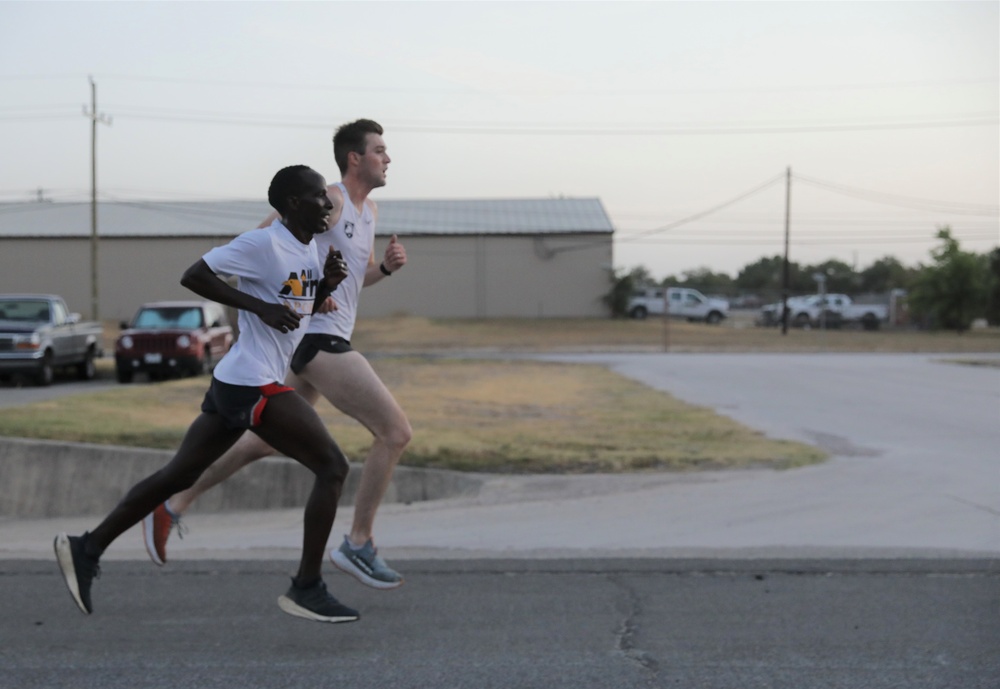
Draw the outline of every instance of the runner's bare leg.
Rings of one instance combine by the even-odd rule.
[[[372,537],[375,515],[391,481],[393,471],[412,436],[412,429],[401,407],[362,354],[358,352],[331,353],[320,351],[306,366],[299,377],[341,411],[364,425],[373,434],[373,443],[365,459],[354,504],[354,516],[349,538],[356,544],[362,544]],[[298,388],[302,380],[287,383]]]

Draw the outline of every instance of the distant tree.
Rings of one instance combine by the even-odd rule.
[[[818,264],[804,267],[800,273],[807,277],[811,283],[811,291],[818,291],[818,284],[814,277],[815,274],[820,273],[826,276],[825,292],[830,293],[845,293],[852,294],[857,291],[858,283],[857,277],[853,267],[841,261],[834,259],[830,259]]]
[[[635,266],[627,274],[632,279],[633,285],[636,289],[656,284],[656,282],[648,270],[643,266]]]
[[[768,258],[761,258],[755,262],[746,266],[740,271],[735,279],[734,283],[737,288],[745,292],[764,293],[773,293],[781,291],[783,282],[783,259],[780,255]],[[795,264],[790,264],[790,268],[798,269]]]
[[[896,257],[886,256],[877,260],[872,264],[860,272],[859,277],[860,281],[859,288],[861,292],[872,293],[887,293],[894,289],[911,290],[920,269],[906,268]]]
[[[931,251],[933,263],[922,270],[917,278],[908,300],[914,315],[924,320],[930,327],[954,330],[962,332],[968,329],[974,319],[984,315],[990,291],[990,274],[987,256],[960,250],[958,239],[952,238],[950,227],[941,227],[936,234],[941,241],[942,245]]]
[[[673,281],[671,285],[693,288],[707,294],[728,294],[732,293],[734,285],[733,279],[727,273],[715,273],[705,266],[697,269],[682,272],[683,277],[681,281]]]
[[[989,253],[987,258],[988,266],[988,271],[990,283],[988,291],[988,301],[985,315],[989,324],[994,325],[1000,325],[1000,247],[994,249]]]
[[[627,315],[627,306],[629,299],[633,292],[647,285],[655,284],[646,267],[638,266],[627,272],[614,271],[612,278],[612,283],[610,291],[602,297],[602,301],[610,310],[612,317],[622,317]]]

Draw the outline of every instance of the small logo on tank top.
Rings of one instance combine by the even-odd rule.
[[[344,226],[344,232],[348,238],[353,238],[354,234],[355,223],[350,221],[345,221]]]

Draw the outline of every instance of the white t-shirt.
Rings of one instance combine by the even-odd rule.
[[[360,291],[363,287],[369,259],[374,245],[375,225],[374,215],[366,198],[361,215],[359,215],[342,182],[337,184],[344,198],[343,210],[337,223],[325,232],[314,235],[321,262],[325,260],[331,246],[340,251],[347,265],[348,277],[338,285],[333,297],[339,309],[314,316],[308,326],[308,333],[334,335],[350,341],[356,321]]]
[[[260,386],[283,381],[292,354],[305,334],[319,282],[323,274],[315,241],[303,244],[277,219],[269,227],[245,232],[226,245],[214,248],[203,256],[203,260],[216,274],[238,277],[237,289],[266,302],[284,304],[304,317],[297,329],[284,333],[267,325],[251,312],[239,310],[238,317],[240,336],[232,348],[215,367],[214,377],[223,382],[236,385]]]

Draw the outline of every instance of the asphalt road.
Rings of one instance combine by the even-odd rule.
[[[59,398],[64,396],[85,393],[96,392],[121,385],[112,378],[104,378],[87,381],[78,380],[74,376],[60,371],[51,386],[38,386],[20,376],[12,377],[5,381],[0,381],[0,408],[17,406]]]
[[[261,688],[354,687],[481,689],[617,689],[669,687],[727,689],[996,689],[1000,684],[1000,571],[988,561],[777,561],[576,559],[572,560],[475,560],[406,562],[407,584],[393,592],[375,592],[338,573],[326,576],[332,592],[363,612],[360,622],[328,626],[287,616],[274,603],[287,586],[290,563],[269,561],[211,561],[174,563],[160,569],[147,562],[108,561],[94,587],[94,615],[81,615],[67,593],[53,561],[3,561],[4,614],[0,627],[0,687],[11,689]]]
[[[832,459],[820,465],[786,472],[704,473],[705,484],[681,486],[662,495],[672,506],[654,507],[669,525],[672,545],[723,548],[761,547],[931,550],[1000,556],[1000,367],[961,365],[954,361],[989,359],[1000,364],[999,355],[837,354],[672,354],[552,356],[548,359],[600,363],[692,404],[706,406],[773,437],[810,443],[827,449]]]
[[[831,460],[808,469],[620,477],[497,477],[475,498],[382,506],[376,530],[382,553],[409,578],[400,591],[376,593],[332,572],[326,577],[334,593],[363,612],[358,624],[326,626],[290,618],[276,608],[301,539],[300,510],[225,515],[191,514],[187,538],[171,542],[175,560],[163,570],[148,564],[136,534],[124,535],[104,560],[92,617],[82,616],[69,599],[50,553],[54,532],[90,527],[93,518],[0,524],[0,687],[323,687],[358,684],[386,687],[821,689],[1000,689],[1000,473],[996,438],[1000,417],[1000,369],[955,365],[940,355],[586,355],[550,357],[601,364],[777,437],[817,443],[830,450]],[[344,508],[335,531],[351,520]]]

